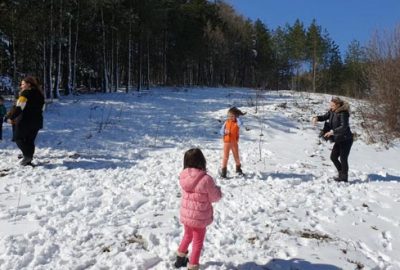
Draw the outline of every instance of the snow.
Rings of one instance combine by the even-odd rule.
[[[10,41],[8,37],[0,30],[0,45],[4,44],[5,47],[9,47],[10,45]],[[5,52],[9,55],[10,55],[8,50],[5,50]]]
[[[192,147],[201,147],[206,157],[209,174],[215,177],[224,194],[223,199],[215,205],[215,221],[208,229],[201,259],[202,269],[212,270],[237,269],[245,270],[334,269],[400,269],[400,168],[399,163],[400,143],[396,142],[387,149],[383,146],[365,144],[365,135],[360,128],[361,119],[356,115],[350,119],[353,129],[361,134],[361,139],[354,142],[350,157],[350,183],[337,183],[330,180],[336,174],[329,158],[332,143],[320,142],[317,135],[322,124],[315,128],[310,122],[311,116],[325,112],[330,96],[282,91],[259,92],[250,89],[176,88],[161,88],[134,94],[98,94],[67,98],[49,105],[45,114],[45,127],[39,134],[37,142],[36,167],[19,167],[17,157],[19,152],[14,144],[10,143],[11,130],[8,125],[4,125],[4,139],[0,144],[0,269],[150,269],[159,270],[172,269],[176,250],[183,233],[179,218],[180,191],[177,178],[182,168],[184,152]],[[235,176],[232,156],[227,171],[231,179],[225,180],[216,177],[221,160],[222,143],[218,133],[228,109],[232,104],[247,112],[241,132],[240,151],[245,178]],[[357,108],[362,102],[351,100],[353,107]]]
[[[5,89],[12,89],[12,78],[6,75],[0,75],[0,90]]]

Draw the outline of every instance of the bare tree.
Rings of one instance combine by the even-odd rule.
[[[132,66],[131,68],[132,60],[132,14],[129,19],[129,25],[128,44],[128,63],[127,74],[126,93],[128,93],[130,89],[131,81],[131,72]],[[132,13],[132,9],[130,9],[131,15]]]
[[[119,62],[119,49],[120,45],[119,36],[117,36],[116,47],[115,65],[114,73],[115,79],[114,92],[117,92],[119,87],[119,69],[120,71]]]
[[[72,82],[72,59],[71,55],[72,47],[72,15],[70,14],[68,14],[68,74],[67,83],[65,91],[66,91],[65,94],[68,95],[72,93],[72,87],[73,89]]]
[[[62,46],[62,34],[63,26],[62,28],[63,16],[63,0],[60,0],[59,19],[59,26],[58,31],[59,29],[58,36],[58,54],[56,71],[54,88],[53,93],[53,97],[58,99],[59,95],[59,89],[61,77],[61,66]]]
[[[50,5],[50,15],[49,13],[50,19],[50,31],[49,52],[49,56],[48,75],[48,87],[47,98],[53,99],[52,85],[53,85],[52,77],[53,57],[53,46],[54,38],[53,19],[53,12],[54,8],[53,4],[53,0],[51,0]]]
[[[77,86],[76,83],[77,83],[76,80],[77,60],[77,53],[78,47],[79,29],[80,10],[79,3],[79,1],[76,2],[77,8],[77,13],[75,21],[76,21],[75,37],[74,54],[73,66],[72,79],[72,84],[73,90],[71,91],[75,91]]]
[[[400,24],[391,32],[375,33],[370,43],[368,52],[369,64],[367,71],[370,85],[370,89],[368,97],[371,102],[369,107],[370,111],[371,125],[375,125],[373,130],[383,130],[382,134],[373,133],[378,136],[381,135],[379,139],[389,140],[393,137],[400,137]]]
[[[150,33],[148,32],[146,33],[147,51],[147,68],[146,85],[146,89],[149,90],[150,88],[150,44],[149,46],[150,40]]]
[[[13,83],[14,89],[17,89],[17,87],[15,87],[17,84],[17,60],[16,41],[16,37],[15,14],[16,12],[15,7],[14,10],[13,9],[11,17],[12,19],[12,57]]]
[[[103,6],[101,8],[101,15],[102,33],[103,52],[103,83],[104,83],[103,87],[104,87],[103,91],[105,92],[109,92],[109,84],[107,67],[106,50],[106,33],[104,17]]]
[[[46,90],[45,90],[47,85],[46,84],[47,76],[46,72],[47,74],[46,66],[47,68],[46,62],[47,58],[46,53],[46,35],[43,35],[42,48],[42,54],[43,58],[42,65],[43,73],[42,77],[43,76],[42,80],[43,84],[44,94],[45,100],[46,98]]]

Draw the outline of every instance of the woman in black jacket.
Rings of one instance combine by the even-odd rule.
[[[43,118],[42,114],[44,103],[44,96],[38,83],[37,79],[31,76],[28,76],[21,81],[19,97],[17,101],[15,110],[9,117],[9,122],[15,124],[15,140],[17,145],[22,152],[23,158],[20,164],[24,166],[31,165],[35,149],[35,140],[39,130],[43,128]]]
[[[314,116],[312,120],[314,124],[318,121],[327,121],[330,128],[331,129],[324,134],[325,138],[333,139],[335,143],[332,150],[330,158],[334,164],[337,169],[338,173],[338,177],[335,178],[335,181],[339,181],[348,182],[348,172],[349,168],[348,163],[348,158],[353,142],[353,136],[349,126],[350,107],[349,103],[342,100],[338,97],[331,98],[330,106],[330,110],[326,114],[318,116]]]

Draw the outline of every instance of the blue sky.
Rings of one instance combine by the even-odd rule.
[[[253,20],[258,18],[266,24],[269,29],[274,29],[278,26],[284,26],[286,23],[293,24],[298,17],[307,27],[315,17],[318,25],[327,30],[330,36],[340,47],[343,54],[346,50],[349,43],[355,39],[361,42],[362,45],[366,45],[374,31],[379,30],[393,30],[396,24],[400,24],[400,0],[224,0],[233,6],[237,12]]]

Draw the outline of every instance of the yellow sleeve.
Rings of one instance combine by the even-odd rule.
[[[17,101],[17,102],[16,106],[19,107],[21,107],[22,111],[24,109],[26,105],[27,99],[25,96],[20,96]]]

